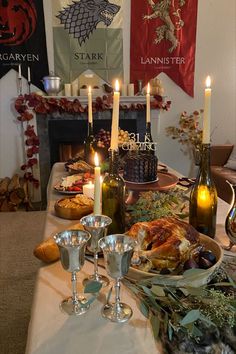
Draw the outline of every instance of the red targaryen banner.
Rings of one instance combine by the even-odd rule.
[[[131,52],[130,75],[131,81],[137,85],[137,80],[142,80],[145,86],[150,79],[155,77],[162,72],[166,73],[170,78],[188,94],[193,97],[194,93],[194,78],[195,58],[196,36],[197,12],[197,6],[198,0],[131,0]]]

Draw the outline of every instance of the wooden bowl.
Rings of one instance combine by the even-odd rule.
[[[134,280],[139,280],[146,279],[151,277],[155,277],[157,281],[160,285],[172,286],[177,287],[198,287],[207,284],[213,278],[215,273],[221,265],[223,258],[223,251],[220,245],[216,241],[205,235],[200,234],[200,242],[206,250],[212,251],[216,257],[217,261],[213,266],[207,269],[197,269],[196,272],[191,272],[181,275],[168,275],[156,274],[149,272],[145,272],[132,267],[130,267],[127,277],[128,277]]]
[[[86,197],[86,201],[89,203],[83,204],[82,200],[83,200],[85,196],[81,194],[79,195],[74,196],[76,197],[69,197],[60,199],[55,203],[54,207],[56,215],[61,218],[66,219],[73,220],[77,220],[81,219],[81,217],[85,216],[93,212],[93,200],[89,198]],[[78,204],[78,207],[65,207],[61,205],[63,204],[69,202],[75,198],[78,198],[81,197],[81,204]]]

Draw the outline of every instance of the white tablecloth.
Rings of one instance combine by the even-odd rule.
[[[139,311],[135,300],[124,286],[122,286],[121,297],[121,301],[125,302],[131,306],[134,312],[130,322],[123,324],[117,324],[113,323],[101,317],[101,309],[104,303],[108,289],[105,288],[86,314],[76,317],[70,317],[62,313],[59,309],[59,303],[67,296],[71,296],[71,287],[70,274],[63,269],[59,261],[50,265],[46,265],[41,268],[38,273],[32,309],[27,341],[26,354],[122,354],[145,354],[162,353],[161,347],[154,340],[149,323]],[[48,212],[46,220],[44,239],[45,239],[58,232],[73,225],[78,221],[72,221],[61,219],[55,216],[54,211],[54,203],[60,196],[52,188],[60,179],[65,172],[63,163],[56,163],[53,167],[48,187]],[[220,199],[218,204],[217,227],[217,232],[216,239],[222,243],[227,244],[227,238],[224,232],[224,223],[229,205]],[[87,261],[82,270],[78,275],[78,282],[81,283],[82,279],[88,275],[93,273],[93,265]],[[105,270],[99,268],[100,272],[105,274]]]

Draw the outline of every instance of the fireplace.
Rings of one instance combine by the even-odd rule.
[[[42,200],[44,206],[46,203],[46,189],[52,165],[56,162],[65,160],[66,150],[73,156],[74,152],[79,149],[83,150],[83,143],[87,134],[87,115],[83,114],[77,115],[70,115],[65,113],[57,115],[43,115],[37,114],[37,130],[40,142],[39,156],[40,166],[40,176]],[[119,125],[121,129],[140,134],[140,140],[144,136],[146,124],[145,119],[145,111],[141,110],[127,111],[121,111]],[[94,134],[96,134],[100,129],[111,130],[111,116],[112,112],[109,110],[107,111],[99,112],[94,114]]]

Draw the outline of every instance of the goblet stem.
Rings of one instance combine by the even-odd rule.
[[[95,280],[99,281],[98,265],[98,252],[97,249],[94,253],[94,276]]]
[[[118,278],[116,279],[115,288],[115,312],[118,313],[120,312],[120,279]]]
[[[71,278],[72,286],[72,300],[73,304],[77,304],[78,302],[77,286],[77,276],[75,271],[73,271],[72,274]]]

